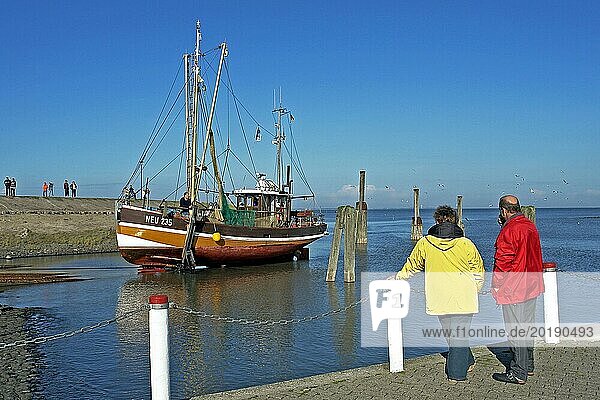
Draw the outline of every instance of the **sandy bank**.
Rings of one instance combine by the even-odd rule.
[[[114,199],[94,198],[77,198],[21,196],[13,198],[0,197],[0,258],[93,253],[117,251],[115,232]]]

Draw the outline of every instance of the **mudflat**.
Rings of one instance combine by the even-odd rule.
[[[0,399],[27,399],[31,398],[37,375],[38,366],[43,361],[36,349],[31,346],[19,346],[3,350],[0,359]],[[26,326],[36,312],[35,309],[21,309],[0,305],[0,342],[7,343],[12,343],[17,341],[29,339],[28,332],[32,330]]]

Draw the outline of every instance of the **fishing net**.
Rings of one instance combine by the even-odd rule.
[[[224,193],[221,194],[222,204],[222,208],[221,210],[224,222],[229,225],[244,226],[248,226],[250,227],[255,226],[256,215],[255,211],[249,210],[236,210],[230,207],[228,200]]]

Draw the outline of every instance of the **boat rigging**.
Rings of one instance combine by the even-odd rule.
[[[257,172],[254,159],[249,150],[249,157],[254,171],[249,170],[233,151],[229,135],[223,153],[217,154],[215,138],[217,114],[216,109],[223,72],[227,75],[229,85],[225,84],[234,102],[238,117],[241,123],[240,108],[247,110],[233,93],[226,62],[228,54],[227,44],[223,42],[216,48],[219,52],[218,68],[206,67],[216,73],[210,102],[206,101],[207,81],[201,66],[206,55],[201,52],[202,35],[198,21],[196,27],[195,52],[183,55],[184,86],[175,99],[184,96],[185,123],[184,148],[179,153],[180,161],[185,154],[185,183],[180,185],[178,177],[176,188],[157,204],[150,199],[149,182],[157,177],[159,173],[143,181],[144,169],[165,137],[166,132],[159,137],[160,128],[168,124],[167,133],[176,121],[167,124],[175,105],[171,106],[168,113],[159,119],[135,169],[116,204],[117,234],[119,249],[125,259],[135,264],[173,266],[184,269],[191,269],[198,265],[220,265],[261,263],[279,259],[288,259],[303,252],[306,245],[323,236],[326,228],[321,216],[310,209],[293,210],[293,199],[314,199],[314,194],[308,184],[300,162],[285,144],[286,136],[283,124],[285,118],[290,124],[294,116],[282,105],[281,96],[278,106],[274,107],[275,131],[273,142],[276,146],[276,181],[271,180],[263,173]],[[255,184],[253,188],[235,188],[229,155],[242,164],[246,172],[251,172]],[[296,196],[293,192],[292,165],[309,188],[310,194]],[[184,184],[192,204],[187,211],[176,207],[177,193]],[[139,174],[141,204],[131,200],[132,183]],[[228,171],[233,188],[226,193],[222,171]],[[257,142],[262,131],[270,132],[250,115],[257,126]],[[283,156],[284,147],[290,156],[290,164],[285,166]],[[248,151],[250,147],[242,126],[243,135]],[[200,193],[206,193],[206,201],[200,201]],[[168,162],[167,166],[174,163],[176,157]],[[199,141],[203,148],[198,152]],[[174,194],[173,202],[167,199]],[[219,161],[224,159],[220,168]]]

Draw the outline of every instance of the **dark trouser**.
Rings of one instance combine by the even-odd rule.
[[[533,339],[522,337],[510,337],[511,331],[522,326],[525,330],[529,326],[533,325],[535,321],[536,298],[520,303],[502,305],[503,315],[505,323],[509,336],[510,349],[512,353],[512,358],[508,370],[512,371],[515,377],[521,380],[527,380],[527,372],[533,372],[534,368],[533,349]]]
[[[446,362],[446,372],[449,379],[460,380],[465,380],[468,367],[475,363],[474,358],[469,345],[469,340],[467,334],[471,326],[472,314],[450,314],[446,315],[439,315],[438,318],[442,327],[445,337],[449,347],[449,350]]]

